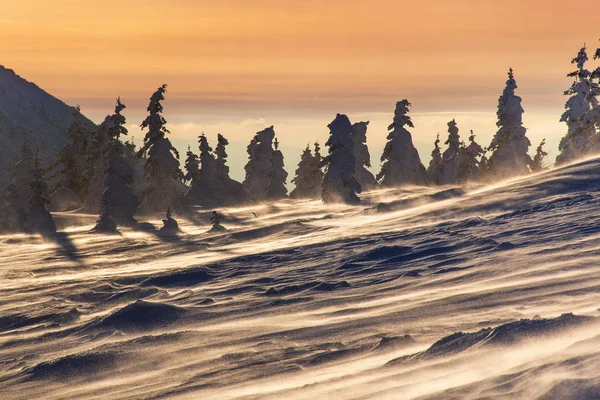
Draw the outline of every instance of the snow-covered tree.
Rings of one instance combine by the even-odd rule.
[[[218,188],[220,189],[220,206],[234,206],[244,204],[250,202],[250,198],[248,194],[241,183],[229,177],[229,168],[226,163],[227,159],[226,147],[229,143],[227,139],[222,135],[218,133],[217,140],[218,142],[214,152],[216,159],[216,176]]]
[[[292,181],[295,185],[294,189],[290,194],[290,198],[318,198],[321,194],[321,188],[324,174],[319,166],[322,159],[318,142],[315,142],[315,154],[313,155],[308,144],[301,156],[301,159],[295,172],[295,176]]]
[[[29,184],[31,172],[34,168],[34,155],[28,142],[25,142],[20,150],[20,158],[18,162],[10,168],[11,180],[3,196],[3,204],[0,205],[0,230],[18,231],[23,229],[29,212],[29,200],[32,196],[32,190]]]
[[[439,132],[434,143],[434,148],[431,154],[431,160],[427,169],[427,174],[429,182],[436,185],[439,184],[439,180],[443,170],[443,161],[441,151],[439,144],[440,143]]]
[[[481,175],[480,167],[478,158],[485,152],[479,144],[475,142],[475,136],[472,130],[469,139],[469,145],[465,147],[464,142],[461,146],[457,159],[457,183],[463,183],[469,181],[476,181],[480,179]]]
[[[185,167],[186,173],[184,176],[184,181],[192,181],[197,175],[199,171],[199,160],[197,155],[191,151],[191,148],[188,144],[188,149],[186,155]]]
[[[76,193],[82,200],[86,198],[91,174],[88,153],[90,149],[90,142],[93,134],[86,127],[79,106],[74,108],[72,123],[67,132],[65,146],[59,151],[57,162],[51,166],[51,169],[58,169],[56,173],[50,178],[57,178],[56,188],[64,187]]]
[[[448,122],[448,131],[449,133],[448,138],[445,143],[448,147],[444,152],[442,156],[443,165],[442,172],[439,178],[439,184],[444,185],[453,184],[457,183],[457,160],[460,149],[460,141],[459,130],[455,120]]]
[[[56,232],[56,226],[51,214],[47,211],[46,206],[49,202],[48,197],[48,186],[45,180],[45,173],[40,164],[40,160],[36,155],[29,180],[32,193],[29,202],[29,211],[27,215],[26,226],[26,231],[35,233],[48,234]]]
[[[245,179],[243,183],[244,187],[248,193],[253,199],[258,201],[267,199],[267,189],[269,182],[268,174],[271,169],[273,150],[272,145],[275,134],[273,125],[257,133],[249,145],[247,149],[249,156],[249,160],[245,167],[246,175]]]
[[[498,101],[498,108],[497,112],[498,120],[496,124],[499,128],[488,148],[492,153],[488,162],[488,172],[494,177],[508,177],[514,175],[520,175],[528,173],[531,162],[531,158],[527,153],[531,144],[529,140],[526,136],[526,129],[522,123],[522,115],[524,111],[521,105],[522,98],[514,94],[517,87],[512,68],[508,71],[508,79],[504,90]]]
[[[370,155],[366,141],[367,141],[366,134],[369,121],[365,121],[352,124],[353,131],[352,136],[354,149],[354,153],[356,158],[356,167],[355,176],[361,186],[362,191],[372,190],[377,186],[377,182],[373,174],[365,167],[371,167]]]
[[[361,202],[357,194],[361,192],[361,187],[355,177],[355,168],[356,162],[353,145],[352,136],[352,125],[346,115],[338,113],[336,117],[328,126],[331,135],[325,145],[329,147],[329,154],[320,162],[319,167],[328,166],[322,185],[322,200],[327,203],[336,202],[342,202],[352,204]]]
[[[223,220],[223,217],[215,211],[213,211],[211,215],[210,221],[212,225],[211,232],[220,232],[228,230],[220,224]]]
[[[387,142],[381,157],[382,165],[381,170],[376,178],[382,186],[396,186],[408,184],[422,185],[427,183],[427,175],[424,167],[420,160],[417,149],[414,147],[411,134],[404,126],[415,128],[408,113],[411,105],[406,99],[398,102],[397,101],[393,123],[387,129],[391,131],[387,137]]]
[[[107,142],[103,147],[104,175],[102,182],[102,191],[100,203],[100,214],[104,216],[104,222],[108,221],[108,217],[112,218],[118,225],[132,225],[136,223],[134,215],[140,202],[131,189],[134,179],[134,171],[125,158],[125,147],[120,140],[121,135],[127,135],[128,131],[125,127],[126,119],[121,113],[125,107],[118,98],[114,114],[107,116],[99,129],[106,134]],[[104,223],[104,228],[111,225]]]
[[[531,167],[532,172],[539,172],[543,170],[544,170],[543,162],[544,158],[549,154],[542,148],[545,144],[545,139],[543,139],[541,143],[539,145],[536,150],[536,153],[534,157],[532,162]]]
[[[204,133],[198,139],[200,154],[199,160],[200,164],[200,168],[196,175],[192,179],[190,188],[184,197],[184,203],[191,205],[199,205],[205,207],[214,207],[219,205],[219,192],[221,188],[218,187],[217,174],[217,163],[207,139]]]
[[[227,139],[219,133],[217,137],[217,145],[215,149],[216,160],[217,170],[217,175],[220,180],[229,179],[229,168],[226,164],[228,155],[226,152],[226,147],[229,143]]]
[[[584,114],[581,118],[581,125],[584,130],[590,130],[595,129],[596,131],[590,142],[590,152],[596,153],[600,152],[600,105],[598,105],[595,97],[591,102],[592,109]],[[600,95],[600,67],[597,67],[591,74],[590,79],[593,95]],[[593,56],[594,60],[600,59],[600,48],[598,48]],[[595,106],[592,105],[596,102]],[[595,82],[596,79],[599,82]]]
[[[171,207],[167,207],[165,214],[165,219],[161,221],[163,222],[163,226],[159,230],[159,234],[168,236],[173,235],[177,235],[180,231],[178,223],[172,216],[172,212],[170,208]]]
[[[149,114],[141,125],[142,130],[148,128],[144,141],[144,146],[138,151],[140,156],[147,153],[147,160],[144,168],[146,180],[146,186],[143,193],[142,204],[143,211],[152,213],[164,210],[168,207],[179,207],[185,187],[182,182],[183,174],[180,168],[179,154],[165,134],[170,133],[166,127],[167,122],[162,114],[163,110],[162,102],[167,85],[162,85],[151,97],[147,110]]]
[[[309,198],[315,194],[311,192],[309,196],[310,186],[309,175],[314,162],[314,158],[308,144],[307,145],[301,156],[301,159],[295,172],[295,177],[291,180],[295,185],[295,187],[290,194],[290,198]]]
[[[225,163],[227,155],[225,151],[225,146],[228,142],[223,136],[219,135],[219,142],[217,146],[217,151],[213,152],[204,133],[199,138],[199,145],[200,155],[199,160],[194,161],[192,156],[187,155],[190,162],[190,171],[194,171],[199,162],[200,167],[193,173],[188,172],[187,177],[191,178],[191,185],[184,197],[184,204],[189,205],[197,205],[206,208],[211,208],[238,205],[248,202],[248,196],[240,183],[235,181],[229,177],[228,172],[229,170]]]
[[[269,182],[267,188],[267,198],[271,200],[275,200],[287,197],[287,188],[285,186],[288,174],[284,168],[284,158],[282,152],[278,149],[279,145],[277,138],[275,138],[274,145],[274,151],[271,157],[271,168],[267,175]]]
[[[586,123],[584,119],[587,112],[597,106],[598,102],[596,98],[600,93],[600,89],[597,83],[592,80],[592,73],[584,67],[588,59],[586,47],[585,46],[578,51],[578,55],[570,62],[577,65],[577,69],[566,76],[576,78],[570,88],[563,93],[570,96],[565,105],[565,111],[562,115],[560,121],[566,122],[568,129],[567,133],[561,140],[559,144],[559,154],[556,159],[556,163],[560,164],[568,162],[598,149],[592,148],[592,142],[596,133],[594,126],[592,124]]]
[[[106,204],[103,204],[101,207],[103,211],[101,212],[99,217],[96,222],[96,224],[92,230],[92,231],[100,233],[117,233],[118,231],[117,223],[115,221],[107,210]]]

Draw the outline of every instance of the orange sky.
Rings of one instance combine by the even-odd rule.
[[[595,50],[600,33],[595,16],[600,16],[600,2],[585,2],[585,7],[559,0],[454,1],[310,0],[299,1],[247,0],[143,0],[0,0],[0,63],[70,104],[81,104],[83,111],[97,121],[112,109],[114,98],[120,95],[128,105],[129,121],[138,123],[151,92],[163,82],[169,83],[167,120],[180,124],[192,143],[200,128],[236,125],[238,130],[247,119],[263,119],[266,124],[277,122],[296,127],[287,134],[294,145],[301,121],[307,119],[306,129],[322,126],[321,136],[336,112],[357,113],[385,113],[380,117],[387,122],[396,101],[409,98],[416,113],[457,112],[488,112],[490,118],[475,127],[486,140],[493,135],[496,103],[504,85],[509,65],[514,69],[533,138],[547,137],[557,143],[562,131],[558,121],[565,99],[562,93],[570,84],[565,75],[571,68],[569,62],[584,41]],[[417,131],[429,148],[437,131],[445,135],[447,114],[426,124],[431,131]],[[553,120],[554,132],[532,132],[533,126],[548,126]],[[375,146],[383,144],[385,131],[372,138]],[[420,150],[422,159],[428,160],[430,150]],[[469,114],[464,122],[477,118],[477,114]]]

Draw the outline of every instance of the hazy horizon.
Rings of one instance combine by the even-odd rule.
[[[565,75],[574,68],[569,62],[586,41],[591,52],[596,48],[597,33],[591,23],[574,30],[556,28],[579,12],[557,1],[506,2],[501,5],[460,0],[451,4],[438,0],[425,4],[349,1],[286,3],[264,0],[247,4],[239,0],[228,1],[218,5],[202,1],[176,1],[166,5],[156,1],[109,2],[60,0],[49,4],[40,1],[2,2],[4,12],[0,22],[2,64],[71,105],[80,105],[84,114],[99,123],[111,111],[118,95],[128,107],[125,111],[132,136],[140,143],[143,133],[136,128],[144,117],[148,99],[160,84],[167,83],[169,88],[164,105],[174,144],[184,153],[188,143],[197,151],[197,136],[205,131],[212,143],[218,132],[230,139],[230,162],[234,178],[242,178],[246,146],[255,132],[273,124],[284,151],[290,181],[302,148],[308,143],[328,138],[327,124],[339,113],[346,113],[352,121],[370,120],[368,139],[374,172],[379,169],[379,160],[396,100],[409,99],[415,128],[410,131],[423,163],[427,164],[437,132],[445,142],[448,121],[455,117],[464,141],[472,128],[481,146],[487,146],[496,131],[496,105],[505,83],[508,68],[513,67],[525,111],[524,120],[532,145],[530,155],[542,139],[547,138],[548,163],[553,163],[560,138],[566,133],[566,124],[558,122],[567,98],[563,94],[571,82]],[[589,12],[600,11],[600,5],[589,4]]]

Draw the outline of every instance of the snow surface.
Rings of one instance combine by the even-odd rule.
[[[363,193],[361,206],[325,205],[319,201],[289,200],[238,209],[220,209],[226,231],[210,232],[210,212],[199,210],[191,221],[177,216],[182,234],[168,237],[121,228],[122,236],[89,234],[97,216],[71,213],[53,214],[62,233],[47,239],[23,235],[0,236],[0,399],[154,398],[266,399],[461,399],[465,398],[508,399],[598,399],[600,391],[600,327],[597,322],[600,293],[598,261],[600,253],[600,159],[594,159],[487,187],[402,188]]]

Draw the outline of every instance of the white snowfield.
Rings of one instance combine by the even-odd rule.
[[[89,233],[97,216],[74,214],[54,214],[58,224],[66,233],[50,240],[24,235],[0,236],[0,399],[371,399],[600,399],[600,324],[600,159],[596,158],[488,187],[446,188],[404,188],[365,193],[359,206],[324,205],[319,201],[288,200],[253,207],[219,210],[229,231],[208,233],[210,211],[197,211],[193,222],[177,216],[183,234],[172,239],[124,229],[121,236],[105,236]]]

